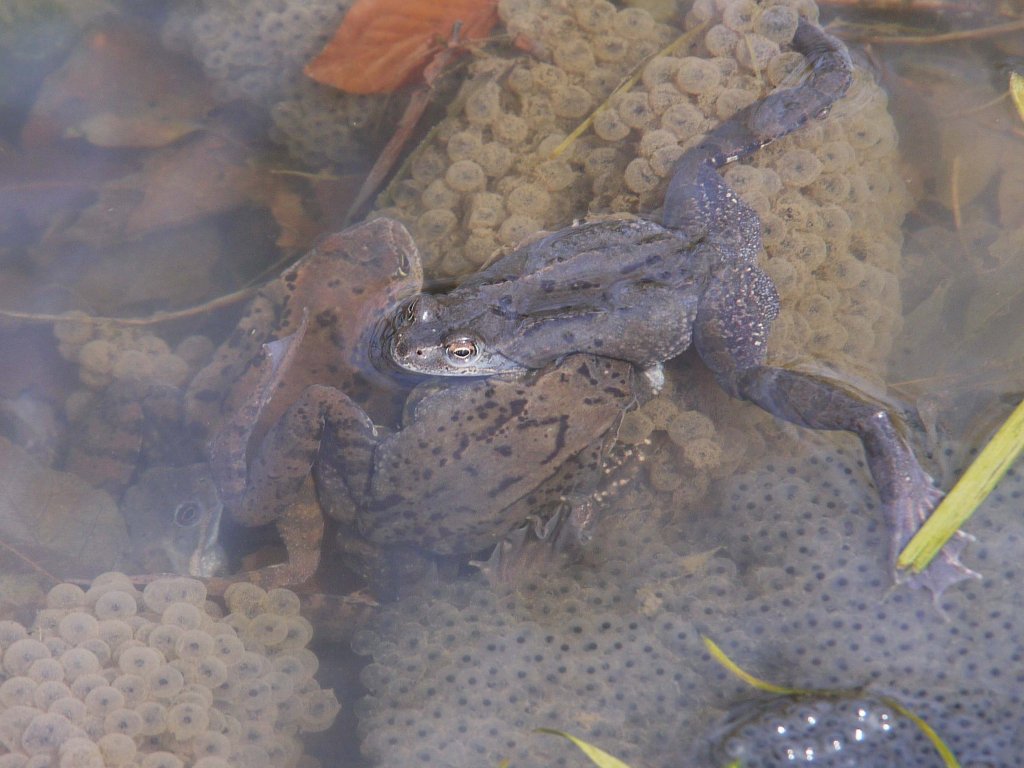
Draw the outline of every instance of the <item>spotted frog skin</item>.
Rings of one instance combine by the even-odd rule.
[[[762,245],[759,217],[722,179],[716,170],[827,114],[830,106],[846,92],[852,79],[852,64],[843,43],[802,19],[791,45],[806,58],[810,74],[798,87],[774,92],[736,113],[680,157],[667,190],[661,223],[642,219],[613,218],[570,227],[518,248],[445,295],[420,294],[401,304],[381,332],[383,348],[397,366],[422,374],[476,376],[534,368],[573,352],[598,353],[650,369],[693,345],[729,395],[754,402],[776,416],[809,428],[853,431],[861,439],[892,530],[891,553],[894,558],[938,502],[939,494],[913,454],[902,419],[885,405],[839,379],[766,365],[767,337],[780,305],[774,284],[755,262]],[[966,536],[953,540],[927,571],[907,578],[938,595],[951,584],[973,574],[957,560]]]
[[[216,362],[206,384],[232,371],[246,386],[232,390],[230,411],[214,431],[210,452],[211,472],[226,512],[245,525],[276,524],[288,553],[288,561],[247,574],[245,578],[267,585],[297,584],[309,578],[317,567],[325,535],[325,513],[350,533],[348,546],[357,538],[374,546],[447,554],[472,554],[493,545],[528,518],[567,503],[586,507],[606,476],[610,438],[624,411],[644,397],[630,362],[576,354],[540,370],[484,379],[422,385],[408,397],[397,430],[389,430],[366,406],[375,403],[346,388],[368,355],[367,331],[375,332],[387,301],[420,279],[419,256],[406,231],[397,221],[378,220],[338,233],[329,240],[334,259],[304,276],[306,286],[329,285],[341,275],[351,278],[351,262],[379,295],[362,294],[359,312],[349,306],[335,334],[324,335],[322,296],[291,293],[275,329],[260,330],[262,344],[245,364]],[[250,350],[253,333],[240,331],[227,342]],[[309,359],[331,361],[315,378],[303,367]],[[245,329],[268,310],[258,306],[246,313]],[[333,343],[341,337],[354,340],[350,346]],[[282,290],[297,282],[287,276]]]
[[[250,461],[248,442],[265,398],[292,362],[294,348],[300,347],[305,323],[294,337],[269,344],[260,370],[261,390],[213,440],[212,469],[226,506],[246,524],[276,523],[288,552],[288,562],[267,568],[256,580],[277,584],[301,582],[317,569],[324,529],[321,510],[373,544],[443,554],[473,553],[492,546],[529,517],[568,502],[587,506],[605,477],[607,437],[613,434],[623,412],[639,400],[630,363],[580,354],[529,373],[462,381],[440,388],[430,385],[411,394],[400,430],[390,432],[377,426],[347,394],[331,386],[315,385],[306,388],[260,442]],[[307,497],[311,472],[318,504]]]

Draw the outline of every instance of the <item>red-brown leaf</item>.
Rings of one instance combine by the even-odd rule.
[[[460,22],[459,40],[466,41],[484,38],[497,21],[496,0],[358,0],[348,12],[335,36],[306,67],[305,74],[319,82],[352,93],[379,93],[392,91],[416,77],[433,56],[449,42],[455,23]]]

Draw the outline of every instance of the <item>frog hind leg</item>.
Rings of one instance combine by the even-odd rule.
[[[710,233],[723,233],[744,258],[751,259],[757,254],[742,246],[750,242],[750,219],[742,215],[744,206],[733,191],[718,177],[717,170],[728,163],[751,156],[762,147],[797,130],[811,119],[824,117],[832,105],[846,93],[852,81],[853,71],[848,51],[840,41],[802,18],[793,39],[793,48],[805,56],[811,74],[797,87],[775,91],[739,111],[708,133],[700,143],[685,152],[676,165],[666,193],[663,215],[663,225],[681,230],[687,239],[700,240]]]
[[[753,264],[738,264],[719,268],[703,298],[694,329],[695,347],[722,387],[734,397],[751,401],[772,414],[797,425],[815,429],[854,432],[860,439],[890,527],[890,555],[891,563],[941,499],[941,494],[915,457],[903,420],[890,407],[847,383],[815,373],[765,365],[767,335],[778,308],[777,295],[769,277]],[[937,602],[946,587],[978,575],[959,562],[959,554],[971,537],[959,532],[924,572],[900,577],[912,585],[929,588]]]

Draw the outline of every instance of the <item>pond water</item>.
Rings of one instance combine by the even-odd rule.
[[[446,537],[416,501],[442,497],[427,471],[438,447],[460,457],[466,446],[432,434],[394,449],[411,473],[354,513],[324,490],[352,456],[334,444],[317,465],[320,504],[339,514],[324,534],[309,472],[312,429],[283,442],[266,477],[295,479],[286,525],[258,493],[240,503],[210,476],[208,438],[241,429],[221,453],[243,461],[307,384],[339,386],[381,426],[397,428],[411,380],[367,366],[366,330],[418,286],[418,271],[399,254],[403,235],[332,237],[299,262],[320,235],[341,230],[361,181],[394,130],[408,96],[345,96],[301,74],[343,19],[348,2],[235,1],[131,4],[51,1],[0,5],[0,476],[0,761],[34,727],[22,703],[49,710],[57,740],[119,732],[195,766],[307,764],[301,753],[337,766],[581,766],[586,759],[567,742],[534,729],[557,728],[592,742],[635,767],[744,765],[944,766],[941,756],[905,709],[930,723],[965,767],[1014,766],[1024,749],[1021,553],[1024,472],[1014,469],[968,523],[962,562],[982,574],[934,595],[892,582],[886,521],[856,438],[795,428],[726,395],[691,351],[667,363],[665,389],[615,423],[613,447],[625,466],[594,477],[565,449],[542,464],[512,439],[477,487],[447,495]],[[1024,123],[1006,94],[1009,74],[1021,62],[1020,32],[922,45],[880,42],[880,29],[897,21],[931,29],[931,13],[854,16],[843,4],[822,3],[820,19],[848,41],[857,70],[850,93],[820,119],[721,172],[763,223],[763,264],[783,303],[768,347],[772,363],[831,371],[906,410],[915,447],[940,487],[947,490],[1021,397],[1024,350]],[[800,56],[787,50],[796,11],[818,18],[813,0],[606,3],[601,0],[500,0],[496,32],[436,84],[435,101],[371,213],[402,221],[418,245],[426,285],[447,285],[532,234],[609,212],[656,215],[679,149],[773,88],[798,83]],[[142,574],[206,567],[255,572],[268,588],[287,554],[318,576],[296,587],[311,625],[297,618],[290,595],[235,587],[223,622],[203,617],[194,582],[138,592],[114,577],[83,594],[54,584],[114,570]],[[602,492],[575,558],[555,557],[518,523],[587,491]],[[565,386],[544,391],[558,416],[598,448],[610,429]],[[495,511],[496,535],[516,526],[498,561],[466,531],[488,499],[512,486],[525,489]],[[421,398],[418,424],[431,426],[476,407],[469,394]],[[259,362],[261,342],[306,332],[280,379]],[[714,661],[704,637],[752,674],[802,695],[759,692]],[[567,149],[555,149],[646,58],[638,82],[611,102]],[[158,703],[164,716],[207,718],[201,734],[153,725]],[[108,765],[143,763],[118,739],[100,744]],[[249,681],[242,691],[222,682],[205,643],[219,642],[223,671]],[[47,682],[59,657],[68,691]],[[979,11],[971,26],[1013,22]],[[210,581],[211,598],[223,606],[224,581]],[[23,630],[42,607],[33,642]]]

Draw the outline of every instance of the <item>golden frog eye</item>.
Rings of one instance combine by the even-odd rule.
[[[457,363],[465,363],[470,362],[478,356],[478,348],[476,343],[473,339],[467,338],[459,338],[449,342],[446,346],[445,351],[449,359]]]

